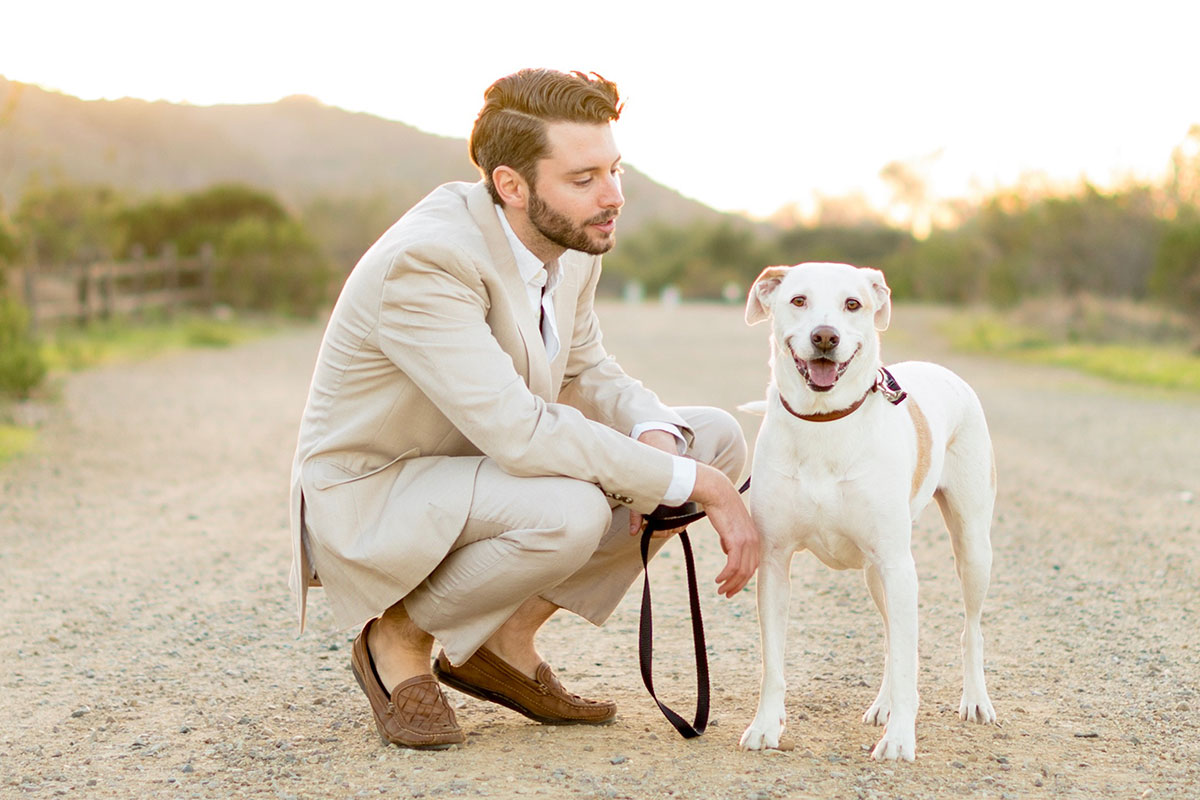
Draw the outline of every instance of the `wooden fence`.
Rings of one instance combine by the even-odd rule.
[[[105,260],[67,267],[39,267],[20,269],[9,273],[9,291],[21,293],[35,331],[42,327],[71,322],[82,324],[119,316],[138,316],[149,310],[158,310],[169,315],[184,306],[206,306],[212,304],[214,259],[211,247],[205,247],[199,256],[178,258],[173,248],[167,247],[158,257],[148,258],[136,252],[130,260],[117,262]]]

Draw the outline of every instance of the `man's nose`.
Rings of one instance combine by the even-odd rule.
[[[604,182],[604,191],[600,200],[602,207],[618,209],[623,206],[624,200],[619,175],[612,175]]]

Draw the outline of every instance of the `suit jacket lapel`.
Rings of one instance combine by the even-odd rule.
[[[531,307],[510,246],[497,217],[498,212],[485,185],[481,181],[468,192],[468,208],[484,236],[485,242],[514,312],[514,320],[524,346],[527,367],[526,378],[530,391],[546,399],[552,399],[552,386],[550,369],[539,327],[539,316]]]
[[[560,280],[554,295],[554,305],[556,322],[560,345],[559,351],[551,365],[551,375],[556,397],[565,372],[574,335],[579,289],[578,284],[580,273],[578,265],[578,254],[570,251],[559,258],[561,275]]]

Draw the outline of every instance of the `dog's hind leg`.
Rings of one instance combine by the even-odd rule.
[[[863,716],[863,723],[882,726],[886,725],[891,709],[891,689],[890,672],[888,659],[890,650],[888,638],[888,623],[887,606],[880,574],[873,565],[867,564],[864,570],[864,575],[869,592],[883,620],[884,636],[884,665],[882,681],[876,699]]]
[[[981,627],[982,606],[989,587],[992,558],[990,527],[995,495],[994,469],[990,457],[985,459],[976,458],[969,464],[961,458],[958,465],[948,464],[946,474],[955,476],[934,494],[951,537],[957,573],[962,587],[965,621],[961,641],[964,677],[959,713],[960,718],[986,724],[996,722],[996,714],[986,687],[983,662],[983,637]],[[990,444],[983,452],[990,454]]]
[[[793,552],[776,547],[766,549],[760,563],[757,578],[757,600],[761,634],[762,672],[759,706],[754,720],[741,736],[739,747],[744,750],[777,749],[786,721],[784,663],[786,633],[790,602],[790,569]]]

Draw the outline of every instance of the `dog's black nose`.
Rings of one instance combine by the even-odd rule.
[[[830,326],[820,326],[813,330],[811,336],[811,341],[815,348],[824,353],[834,349],[838,346],[840,339],[837,330]]]

